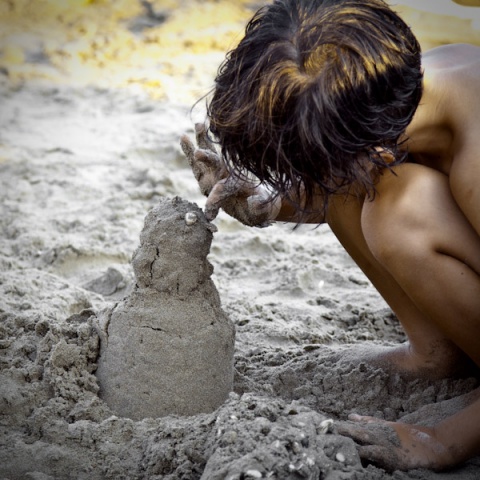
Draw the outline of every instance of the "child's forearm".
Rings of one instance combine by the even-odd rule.
[[[281,207],[279,212],[274,221],[285,222],[319,224],[325,222],[324,201],[320,195],[315,196],[313,204],[303,212],[302,209],[305,204],[305,200],[302,195],[300,199],[297,194],[295,197],[290,196],[281,198]]]

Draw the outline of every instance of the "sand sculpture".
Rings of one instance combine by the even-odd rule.
[[[174,200],[164,199],[148,213],[140,238],[140,245],[133,255],[132,261],[136,282],[133,292],[121,302],[98,316],[101,345],[97,374],[101,388],[100,395],[116,414],[137,420],[148,417],[156,417],[172,414],[188,415],[212,411],[222,404],[233,387],[233,369],[234,327],[221,308],[218,292],[210,277],[214,269],[207,259],[215,227],[207,221],[199,207],[175,196]]]

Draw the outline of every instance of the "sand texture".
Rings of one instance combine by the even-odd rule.
[[[2,135],[4,142],[0,181],[2,237],[0,241],[1,349],[1,426],[0,471],[3,478],[108,479],[131,478],[261,478],[337,478],[478,478],[480,463],[474,460],[456,470],[457,477],[423,471],[389,474],[373,466],[362,467],[351,440],[335,434],[335,423],[325,430],[324,419],[344,419],[352,412],[396,419],[470,391],[477,385],[476,379],[430,382],[407,382],[355,360],[354,345],[386,345],[405,340],[396,320],[326,227],[293,229],[279,224],[262,230],[249,228],[222,214],[219,218],[207,261],[209,231],[198,209],[199,221],[192,226],[185,225],[184,210],[166,231],[156,230],[155,214],[176,195],[199,203],[203,201],[178,144],[179,131],[191,131],[188,108],[116,91],[25,86],[14,90],[3,84]],[[97,376],[101,342],[98,327],[105,312],[110,312],[112,332],[116,321],[158,322],[174,319],[178,328],[185,328],[178,313],[178,295],[187,309],[197,308],[200,320],[224,319],[210,275],[212,265],[223,308],[236,326],[234,393],[215,411],[188,417],[169,416],[131,420],[146,415],[134,401],[150,394],[141,376],[128,372],[133,383],[125,391],[128,413],[120,415],[122,396],[112,393],[121,403],[103,401]],[[144,335],[152,354],[144,360],[160,364],[163,354],[153,350],[162,344],[161,333]],[[148,260],[149,238],[168,249],[167,262]],[[124,379],[126,365],[116,369],[106,354],[102,372]],[[204,239],[179,241],[181,229],[200,229]],[[165,410],[185,407],[167,403],[179,393],[164,391]],[[209,397],[208,371],[196,370]],[[181,369],[170,373],[200,389]],[[231,342],[232,329],[218,341]],[[216,357],[225,362],[228,356],[221,350]],[[192,339],[199,339],[197,327],[191,330]],[[228,364],[213,366],[224,373]],[[115,338],[124,341],[120,326]],[[185,389],[184,383],[167,387]]]
[[[352,440],[338,434],[338,424],[353,412],[393,420],[426,423],[431,412],[438,421],[464,405],[479,379],[408,381],[363,362],[357,354],[405,341],[401,326],[381,298],[326,227],[274,225],[265,229],[248,228],[223,213],[213,222],[219,231],[213,232],[200,210],[205,203],[179,145],[180,134],[193,132],[192,103],[209,88],[223,54],[239,35],[255,4],[248,2],[170,0],[151,2],[152,12],[136,1],[94,2],[79,0],[36,2],[0,2],[0,322],[0,479],[67,480],[324,479],[479,480],[479,457],[445,473],[420,470],[390,472],[361,463]],[[184,214],[193,210],[198,221],[187,225]],[[233,326],[236,332],[231,377]]]

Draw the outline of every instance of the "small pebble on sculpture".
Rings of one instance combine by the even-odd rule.
[[[176,197],[172,200],[164,199],[148,213],[140,239],[140,245],[133,255],[132,263],[136,279],[135,289],[126,299],[98,316],[98,325],[102,341],[97,373],[100,385],[100,395],[116,414],[137,420],[148,417],[156,417],[172,414],[189,415],[212,411],[222,404],[233,387],[233,356],[235,332],[233,325],[221,308],[219,295],[211,278],[213,268],[207,259],[215,228],[196,205]]]

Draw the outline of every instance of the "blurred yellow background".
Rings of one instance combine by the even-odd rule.
[[[73,85],[93,85],[106,88],[127,86],[148,91],[152,96],[180,102],[189,102],[205,94],[211,86],[217,69],[227,51],[235,45],[241,37],[246,23],[256,9],[266,2],[246,0],[3,0],[0,3],[0,75],[14,83],[29,81],[67,83]],[[480,6],[480,0],[404,0],[390,3],[412,27],[425,50],[444,43],[466,42],[480,45]]]

